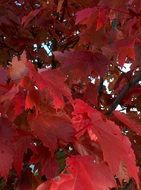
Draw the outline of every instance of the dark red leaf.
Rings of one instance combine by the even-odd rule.
[[[52,115],[45,113],[47,114],[43,114],[39,115],[36,117],[31,121],[30,120],[31,129],[32,129],[34,134],[43,142],[44,146],[48,147],[51,152],[54,153],[58,146],[58,143],[67,143],[72,142],[73,138],[73,130],[71,122],[65,115],[63,116]]]

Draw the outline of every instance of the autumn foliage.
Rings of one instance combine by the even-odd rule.
[[[16,0],[0,0],[0,7],[0,190],[141,190],[141,185],[141,72],[141,0]],[[129,70],[123,70],[126,65],[130,66]]]

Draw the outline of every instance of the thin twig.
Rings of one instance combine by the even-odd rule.
[[[110,106],[107,112],[106,111],[106,115],[110,115],[116,108],[117,107],[128,92],[130,88],[134,87],[136,83],[137,84],[140,80],[141,82],[141,72],[138,73],[124,86],[121,90],[119,94],[114,101]]]

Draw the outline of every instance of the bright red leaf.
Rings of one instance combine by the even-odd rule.
[[[94,190],[99,190],[103,189],[107,190],[111,187],[115,186],[115,182],[114,179],[110,173],[110,171],[108,167],[105,163],[98,164],[94,162],[94,161],[91,157],[87,156],[82,157],[80,156],[76,156],[69,158],[67,161],[68,168],[67,170],[68,174],[61,174],[60,177],[57,178],[52,181],[51,190],[66,190],[64,189],[72,190],[76,190],[80,189],[83,190],[87,189]],[[44,188],[43,185],[41,189]],[[37,187],[37,190],[40,190],[40,188],[38,189]],[[44,186],[46,185],[45,183]]]
[[[80,100],[77,100],[75,106],[75,115],[79,114],[83,114],[82,116],[83,120],[90,119],[91,123],[87,126],[87,131],[92,130],[92,131],[97,138],[98,143],[99,142],[103,152],[104,162],[105,160],[108,164],[110,168],[113,175],[117,175],[120,180],[124,179],[128,181],[130,176],[131,177],[135,177],[134,178],[139,186],[138,169],[136,166],[136,162],[134,153],[131,147],[131,144],[127,137],[123,135],[119,128],[115,123],[111,121],[106,119],[101,113],[96,110],[93,109],[87,105],[87,104]],[[121,167],[120,167],[123,162],[125,166],[126,165],[128,172],[128,176],[127,173],[123,176],[119,175],[119,170],[121,170]],[[84,114],[87,114],[87,118],[86,115],[84,118]],[[123,167],[122,170],[126,170]]]
[[[43,69],[45,70],[40,70],[39,73],[34,70],[30,70],[31,74],[31,76],[34,80],[35,81],[37,86],[41,91],[45,91],[47,100],[51,98],[53,103],[53,105],[56,109],[61,108],[63,108],[64,104],[64,97],[65,97],[70,101],[72,101],[70,89],[68,87],[65,83],[65,78],[61,72],[56,70],[51,70]],[[57,85],[56,83],[57,80]]]
[[[140,128],[141,118],[141,87],[140,83],[141,79],[141,37],[140,33],[141,4],[140,0],[46,0],[20,0],[16,1],[8,0],[1,0],[0,9],[0,146],[0,189],[31,190],[65,190],[69,189],[73,190],[86,189],[104,190],[113,189],[141,189],[140,185],[141,146],[141,132]],[[114,109],[119,105],[125,110],[126,114]],[[126,62],[130,67],[130,71],[123,71]]]

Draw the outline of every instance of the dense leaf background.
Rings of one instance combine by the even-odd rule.
[[[0,0],[0,7],[0,190],[109,190],[141,190],[141,82],[141,0],[42,0]]]

